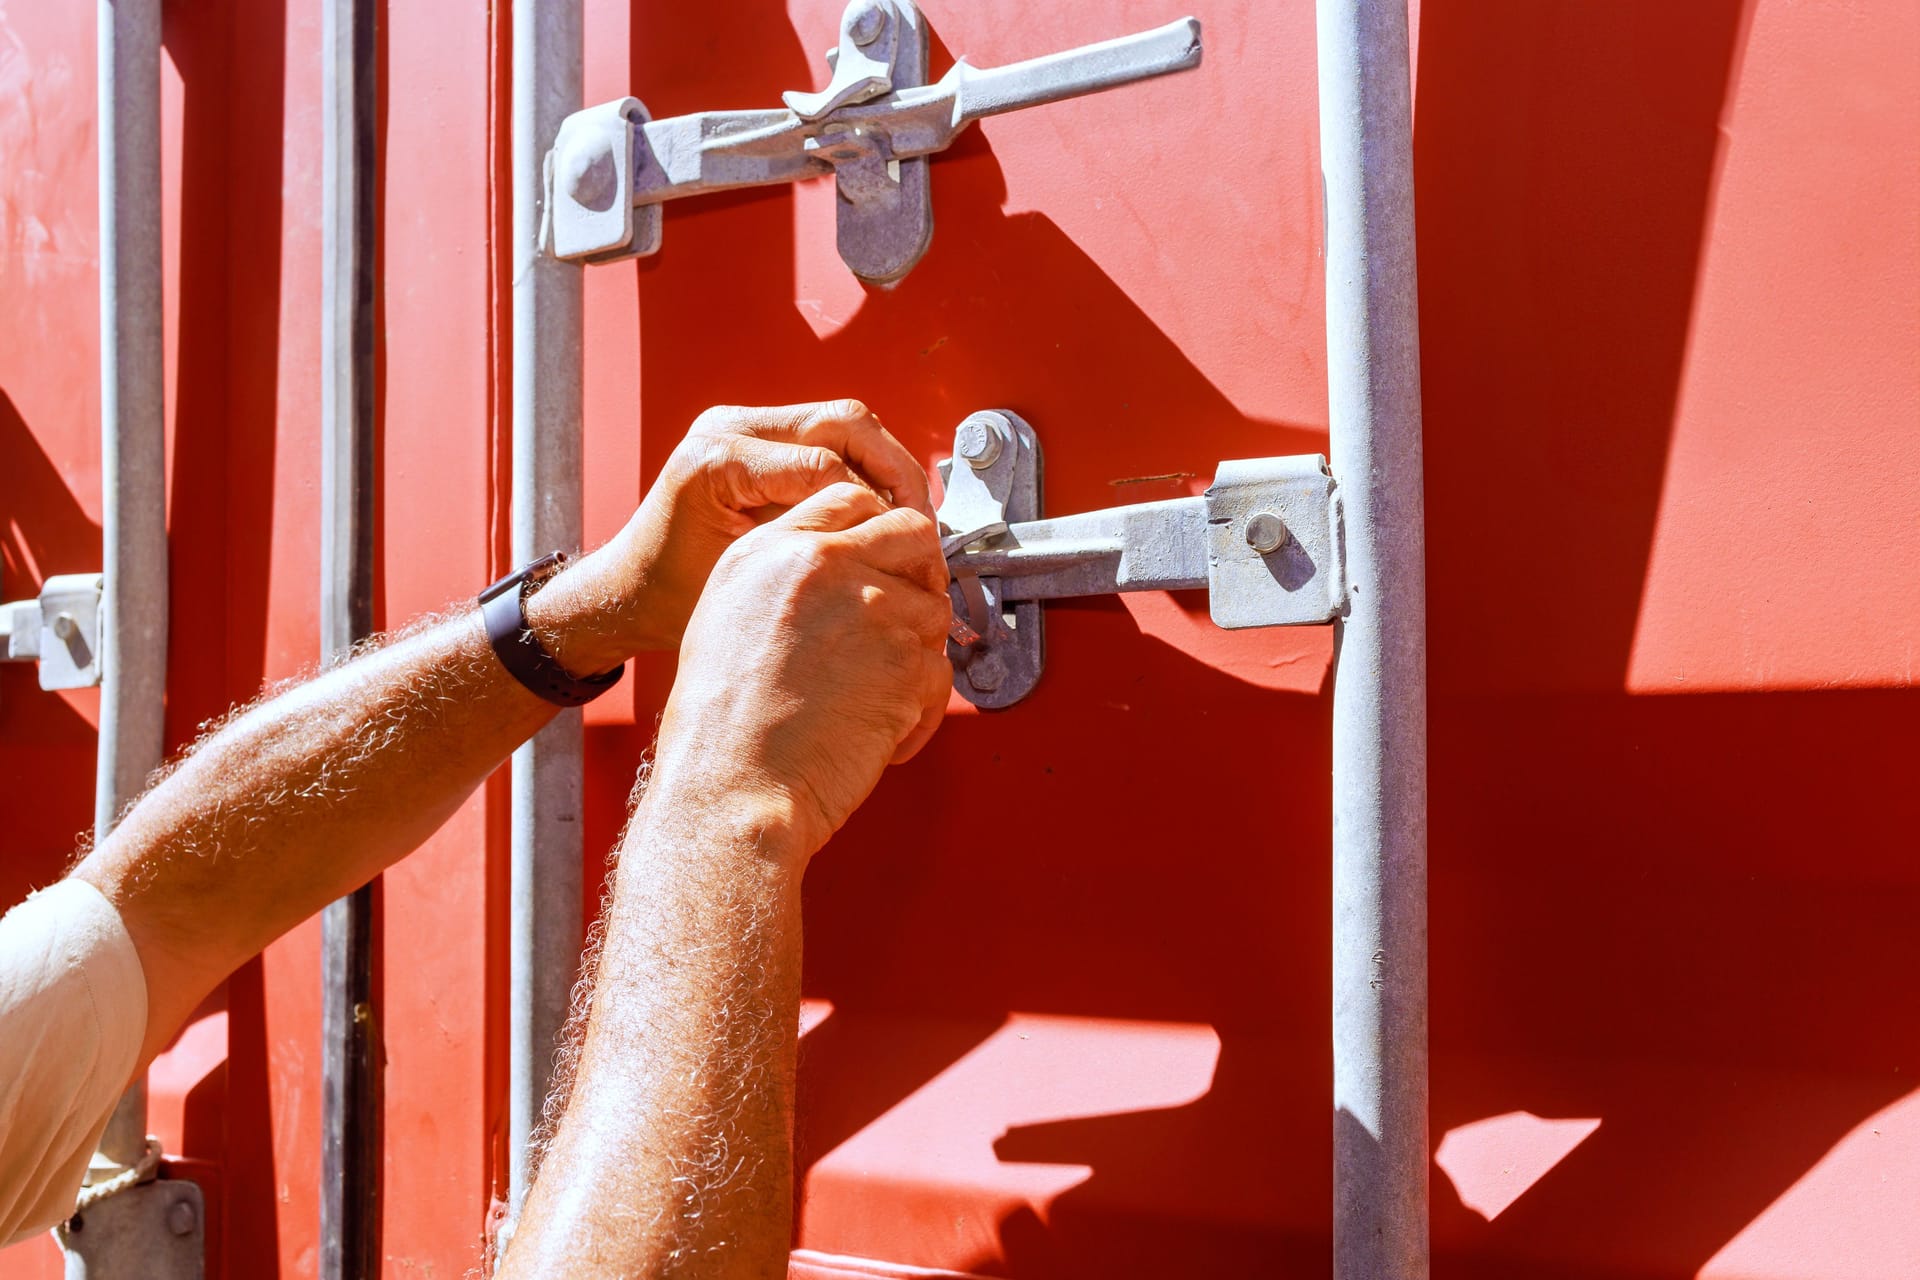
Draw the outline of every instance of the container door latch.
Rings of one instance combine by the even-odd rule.
[[[945,490],[937,518],[950,573],[953,616],[948,645],[956,691],[977,707],[1003,708],[1025,697],[1038,681],[1044,661],[1042,600],[1148,590],[1208,589],[1211,619],[1223,628],[1329,624],[1347,610],[1347,591],[1339,490],[1322,455],[1306,455],[1221,462],[1212,484],[1201,496],[1117,507],[1046,519],[1041,511],[1041,451],[1031,426],[1007,410],[971,414],[956,430],[954,457],[937,465]]]
[[[37,661],[40,687],[48,691],[96,686],[101,683],[101,626],[103,575],[94,573],[49,576],[36,599],[0,604],[0,661]]]
[[[958,61],[936,84],[928,84],[926,24],[911,0],[852,0],[841,20],[838,47],[827,54],[831,82],[819,92],[787,92],[783,108],[705,112],[653,121],[638,98],[626,97],[572,114],[564,121],[546,160],[543,246],[560,259],[599,262],[652,254],[660,246],[662,202],[708,192],[834,176],[839,187],[837,246],[846,265],[863,280],[881,285],[902,279],[927,251],[934,225],[926,157],[949,146],[970,123],[985,117],[1101,91],[1196,67],[1201,61],[1200,23],[1188,17],[1157,29],[989,70]]]

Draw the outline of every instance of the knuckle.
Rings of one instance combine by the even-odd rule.
[[[945,635],[948,630],[952,612],[951,599],[942,591],[938,595],[931,593],[918,594],[919,605],[914,618],[914,632],[925,642]]]
[[[730,452],[730,442],[726,437],[695,429],[674,450],[672,465],[687,473],[703,474],[710,473],[723,466]]]
[[[846,420],[854,420],[870,416],[870,411],[863,401],[856,398],[843,398],[824,403],[822,407],[823,416],[833,419]]]
[[[910,681],[917,679],[923,664],[923,655],[929,651],[918,629],[910,626],[900,626],[895,629],[893,640],[897,658],[903,677]]]
[[[807,446],[802,449],[799,455],[801,469],[819,477],[839,477],[844,475],[845,470],[841,457],[831,450],[814,446]]]
[[[865,520],[885,510],[884,504],[866,485],[850,480],[841,479],[828,486],[823,492],[828,495],[833,503]]]
[[[689,435],[710,436],[724,434],[734,430],[743,412],[740,407],[731,405],[710,406],[696,416],[689,430]]]
[[[912,536],[926,540],[932,548],[938,549],[938,526],[930,515],[916,508],[905,507],[897,509],[896,519],[900,521],[903,531]]]
[[[743,457],[739,445],[740,437],[728,433],[702,437],[699,443],[699,457],[706,466],[714,470],[737,471],[742,467]]]
[[[701,438],[695,464],[706,479],[710,491],[727,504],[736,501],[747,486],[751,471],[751,460],[739,446],[740,436],[719,435]]]
[[[832,575],[833,567],[832,559],[824,540],[799,534],[785,534],[779,540],[781,567],[785,577],[797,583],[812,584]]]

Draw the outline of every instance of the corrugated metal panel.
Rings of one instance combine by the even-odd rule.
[[[1423,7],[1415,86],[1432,624],[1434,1268],[1442,1276],[1880,1277],[1920,1272],[1916,1106],[1920,793],[1912,786],[1913,660],[1920,632],[1920,172],[1910,163],[1920,19],[1910,6],[1519,3]],[[1325,1274],[1328,1252],[1326,634],[1214,632],[1198,600],[1055,605],[1048,673],[1033,699],[999,716],[959,710],[929,752],[892,776],[810,876],[800,1243],[827,1257],[1019,1277]],[[1208,60],[1197,74],[989,123],[933,165],[938,231],[928,260],[893,292],[863,292],[835,256],[829,188],[736,195],[673,208],[661,258],[589,272],[588,535],[615,529],[690,418],[707,403],[860,394],[924,457],[976,406],[1010,404],[1047,433],[1049,500],[1060,511],[1193,492],[1219,459],[1325,448],[1311,7],[1200,3]],[[175,618],[169,738],[315,656],[318,7],[213,0],[169,12],[166,154]],[[390,623],[475,589],[503,555],[501,17],[475,4],[388,9],[382,598]],[[90,21],[53,6],[0,16],[0,592],[98,559]],[[387,881],[389,1275],[462,1274],[504,1167],[504,828],[494,787]],[[170,1148],[214,1163],[228,1276],[311,1273],[318,1155],[317,929],[306,926],[241,974],[155,1078],[154,1116]],[[814,83],[837,4],[737,5],[723,25],[698,6],[589,5],[588,99],[637,90],[657,114],[762,103]],[[92,695],[43,696],[12,668],[0,672],[0,765],[16,844],[0,863],[9,898],[54,872],[88,817]],[[1039,9],[997,1],[930,9],[936,71],[958,53],[989,65],[1176,17],[1146,0]],[[589,850],[607,847],[669,675],[659,660],[588,715]],[[39,1245],[5,1256],[6,1274],[51,1275]]]

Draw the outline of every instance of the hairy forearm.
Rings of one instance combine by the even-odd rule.
[[[801,951],[799,864],[783,847],[782,825],[735,793],[706,786],[682,788],[662,770],[624,840],[603,930],[571,1099],[545,1154],[501,1272],[502,1277],[784,1276],[790,1229],[792,1101]]]
[[[403,856],[431,834],[508,754],[549,719],[555,709],[516,683],[493,655],[476,612],[471,611],[400,638],[245,710],[202,739],[75,868],[119,908],[147,971],[150,1007],[145,1062],[224,975],[286,930]],[[590,612],[590,577],[568,573],[528,600],[529,613],[554,648],[570,629],[570,615]]]

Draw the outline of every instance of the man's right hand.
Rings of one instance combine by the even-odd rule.
[[[744,806],[724,815],[789,834],[782,850],[804,863],[868,795],[886,766],[913,756],[939,726],[950,690],[951,668],[943,648],[951,609],[935,524],[922,510],[889,504],[864,485],[839,482],[744,535],[720,558],[685,632],[677,681],[663,718],[653,785],[708,805],[725,796]]]

